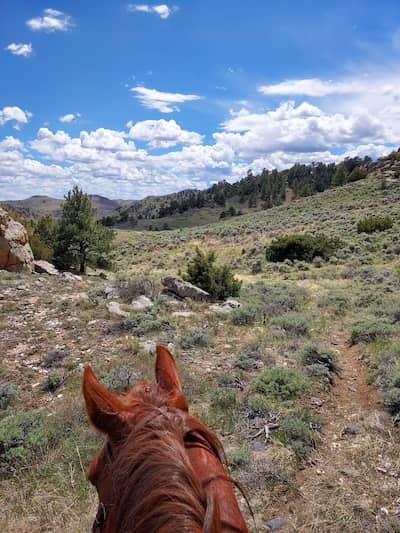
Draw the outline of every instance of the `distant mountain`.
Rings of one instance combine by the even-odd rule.
[[[48,214],[56,218],[61,216],[63,200],[51,198],[52,197],[37,195],[23,200],[9,201],[1,202],[5,206],[9,205],[16,211],[21,214],[35,218]],[[98,219],[108,216],[126,202],[118,200],[111,200],[105,197],[98,195],[89,195],[91,199],[93,207],[96,209]]]

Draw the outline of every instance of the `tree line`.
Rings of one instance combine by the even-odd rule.
[[[105,226],[124,224],[134,227],[139,219],[157,219],[182,214],[192,209],[198,209],[204,207],[226,207],[227,202],[234,202],[249,208],[266,209],[283,204],[286,200],[287,190],[291,191],[294,198],[309,196],[333,187],[341,186],[347,183],[365,178],[367,174],[366,165],[371,162],[371,158],[367,156],[363,158],[357,157],[344,159],[341,163],[327,163],[295,164],[291,168],[280,171],[263,169],[259,174],[249,170],[244,178],[234,183],[220,181],[204,191],[188,190],[143,202],[135,202],[134,206],[119,208],[117,214],[104,217],[101,221]],[[229,208],[222,211],[222,218],[242,214],[241,208],[234,211]]]

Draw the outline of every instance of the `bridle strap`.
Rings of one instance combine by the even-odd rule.
[[[101,532],[106,520],[107,514],[105,505],[101,502],[100,501],[92,529],[92,533],[99,533]]]

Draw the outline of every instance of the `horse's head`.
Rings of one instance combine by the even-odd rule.
[[[161,446],[161,440],[170,433],[176,432],[179,445],[169,444],[168,452],[174,458],[195,477],[195,483],[199,494],[210,486],[210,492],[216,500],[222,497],[228,501],[227,514],[237,505],[230,482],[220,461],[221,446],[215,435],[200,422],[188,414],[188,404],[183,392],[178,370],[171,354],[165,347],[158,345],[155,369],[156,383],[143,382],[136,385],[128,392],[124,394],[111,392],[99,382],[90,366],[85,367],[83,382],[83,390],[87,411],[92,424],[106,437],[105,444],[92,461],[87,472],[88,478],[97,490],[100,503],[94,526],[93,531],[105,533],[115,531],[116,515],[121,512],[120,505],[121,495],[120,478],[116,477],[116,472],[124,470],[125,481],[127,468],[133,469],[132,462],[137,467],[146,460],[147,454],[140,458],[135,446],[144,449],[147,445],[147,435],[151,434],[153,450]],[[244,528],[236,531],[247,531],[240,515]],[[171,446],[175,446],[176,450],[171,450]]]

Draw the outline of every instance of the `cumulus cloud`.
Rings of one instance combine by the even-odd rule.
[[[12,53],[14,55],[20,56],[27,57],[31,56],[33,52],[33,48],[31,43],[10,43],[5,49]]]
[[[59,121],[63,123],[70,123],[74,121],[81,116],[80,113],[70,113],[59,117]]]
[[[154,14],[158,15],[161,19],[166,19],[177,9],[174,7],[170,7],[165,4],[152,5],[146,4],[129,4],[127,7],[129,11],[134,12],[140,12]]]
[[[251,113],[247,110],[243,109],[236,113],[222,125],[225,131],[214,134],[215,140],[231,146],[239,156],[247,159],[257,157],[263,154],[283,150],[290,152],[320,152],[351,143],[363,143],[368,142],[383,143],[388,137],[385,125],[365,111],[347,115],[339,113],[330,114],[315,106],[305,102],[297,106],[292,100],[280,105],[274,110],[263,113]]]
[[[164,92],[154,89],[147,88],[142,86],[131,87],[130,90],[144,107],[151,109],[155,109],[163,113],[171,113],[175,111],[179,111],[177,104],[185,103],[185,102],[198,100],[202,98],[201,96],[188,94],[174,93]]]
[[[353,81],[337,81],[335,82],[330,80],[326,81],[316,78],[312,78],[308,79],[300,79],[286,80],[277,84],[267,85],[261,85],[258,89],[260,93],[267,95],[287,95],[285,96],[298,95],[316,97],[322,97],[335,94],[342,94],[357,93],[363,91],[363,86],[361,83]]]
[[[42,16],[36,17],[28,20],[26,23],[29,28],[34,31],[44,31],[48,32],[63,31],[67,31],[73,28],[73,23],[72,18],[68,15],[60,11],[53,9],[49,8],[44,10]]]
[[[176,122],[175,120],[168,120],[161,119],[159,120],[148,120],[135,123],[135,124],[130,121],[127,125],[130,129],[128,134],[130,138],[146,142],[152,148],[167,148],[172,147],[178,144],[201,144],[203,136],[195,132],[183,130]]]
[[[32,115],[29,111],[25,111],[20,108],[16,106],[4,106],[0,111],[0,125],[3,125],[10,121],[14,123],[13,126],[16,129],[20,129],[21,125],[28,123],[28,122]]]

